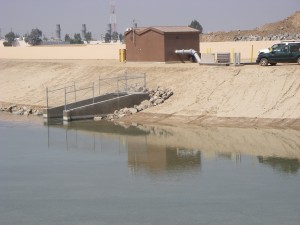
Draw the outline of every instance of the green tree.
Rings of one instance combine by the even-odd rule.
[[[80,42],[78,41],[82,41],[80,33],[75,33],[74,36],[74,40]]]
[[[65,42],[71,42],[71,39],[68,33],[67,35],[66,33],[65,38]]]
[[[83,44],[83,41],[82,41],[80,33],[75,33],[74,35],[74,39],[71,39],[70,42],[72,44]]]
[[[92,33],[91,32],[87,32],[85,36],[85,40],[89,43],[92,39]]]
[[[203,32],[203,28],[201,24],[196,20],[193,20],[189,26],[190,27],[191,27],[200,31],[201,34]]]
[[[16,34],[13,32],[9,32],[9,33],[5,35],[5,39],[7,42],[6,41],[5,46],[12,46],[12,44],[16,37]]]
[[[106,33],[105,36],[105,43],[107,43],[111,42],[111,35],[108,33]]]
[[[112,36],[112,40],[115,42],[119,41],[118,40],[118,38],[119,36],[117,32],[113,32]]]
[[[25,41],[31,45],[33,45],[33,46],[41,44],[42,40],[41,38],[42,36],[42,31],[36,28],[37,29],[32,29],[31,33],[25,37]]]
[[[6,40],[4,43],[3,41],[3,46],[6,47],[11,47],[13,45],[9,44]]]

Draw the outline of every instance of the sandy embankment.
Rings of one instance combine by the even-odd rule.
[[[255,126],[285,127],[300,128],[300,65],[284,64],[273,67],[261,67],[256,65],[235,67],[200,66],[196,64],[167,64],[145,63],[131,63],[123,64],[113,60],[52,60],[0,60],[0,101],[4,102],[42,106],[46,106],[45,93],[46,86],[51,87],[56,85],[70,83],[76,80],[76,86],[84,86],[89,83],[97,81],[99,76],[114,76],[125,72],[132,73],[147,73],[147,87],[152,88],[160,86],[174,89],[174,95],[163,104],[132,116],[124,120],[129,122],[134,121],[139,122],[169,124],[206,125]],[[50,97],[51,104],[62,103],[64,97],[63,92]]]

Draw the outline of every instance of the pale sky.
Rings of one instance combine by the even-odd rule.
[[[189,25],[192,20],[197,19],[203,27],[205,33],[213,31],[223,31],[252,29],[267,23],[279,21],[300,10],[300,0],[201,0],[115,0],[117,17],[117,31],[123,34],[126,28],[131,26],[131,22],[134,18],[140,26],[182,26]],[[22,35],[34,28],[39,28],[49,38],[55,35],[56,24],[60,24],[62,31],[62,38],[67,33],[71,35],[77,33],[81,32],[82,24],[86,24],[88,31],[92,32],[93,38],[99,38],[101,34],[105,34],[110,18],[110,0],[0,0],[0,26],[2,37],[11,30],[16,33]]]

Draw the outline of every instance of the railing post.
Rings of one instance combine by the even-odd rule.
[[[48,108],[48,87],[46,87],[46,100],[47,110]]]
[[[127,72],[125,72],[125,91],[126,93],[128,89],[127,88]]]
[[[99,76],[98,82],[99,88],[99,97],[100,95],[100,74]]]
[[[74,88],[74,92],[75,104],[77,100],[76,99],[76,91],[75,80],[74,82],[74,86],[73,90]]]
[[[93,105],[94,103],[94,82],[92,83],[93,85],[92,89],[93,93]]]
[[[66,109],[66,96],[67,98],[66,94],[67,95],[66,91],[66,87],[64,88],[65,94],[65,111]]]
[[[117,89],[118,95],[120,91],[119,88],[119,78],[117,78]]]

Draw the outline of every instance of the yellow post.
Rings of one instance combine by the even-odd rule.
[[[251,53],[251,64],[253,61],[253,46],[252,44]]]
[[[123,62],[126,62],[126,49],[123,49]]]
[[[124,48],[123,50],[122,48],[121,53],[122,62],[124,62]]]
[[[119,49],[119,58],[120,62],[125,62],[126,58],[126,50],[124,49]]]

